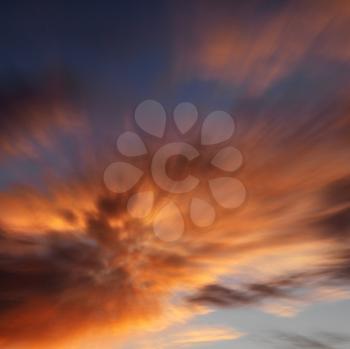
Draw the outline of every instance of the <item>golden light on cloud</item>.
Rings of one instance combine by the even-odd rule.
[[[243,333],[226,328],[214,328],[205,328],[194,330],[189,330],[182,333],[177,334],[177,339],[173,340],[175,345],[189,345],[194,344],[215,342],[236,340],[244,335]]]

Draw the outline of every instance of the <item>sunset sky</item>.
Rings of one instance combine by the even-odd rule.
[[[272,349],[277,348],[346,349],[350,343],[350,2],[342,0],[156,1],[132,1],[4,1],[0,8],[0,348],[9,349]],[[173,195],[157,185],[151,167],[153,157],[163,145],[182,141],[194,146],[200,153],[194,162],[174,159],[167,168],[170,177],[178,180],[190,174],[201,180],[197,191]],[[224,176],[210,161],[221,148],[234,146],[242,161],[231,176],[246,189],[244,199],[234,210],[221,207],[209,184],[212,179]],[[113,192],[106,181],[106,168],[117,161],[126,161],[144,171],[144,175],[134,188],[122,193]],[[203,144],[206,117],[215,111],[224,111],[234,118],[235,128],[232,137],[212,146]],[[159,102],[167,114],[162,137],[151,135],[145,128],[158,126],[152,114],[144,129],[137,121],[137,107],[146,99]],[[170,230],[179,224],[161,210],[170,199],[177,204],[184,221],[183,235],[166,242],[153,228],[158,216]],[[192,198],[204,198],[213,208],[215,219],[211,226],[198,227],[188,213]],[[130,159],[121,154],[116,139],[125,131],[135,132],[144,143],[147,153]],[[192,103],[198,109],[198,119],[187,133],[178,132],[174,109],[183,102]],[[130,215],[130,197],[145,190],[153,192],[154,203],[148,215],[139,219]],[[208,128],[208,137],[219,137],[219,120]],[[231,196],[229,186],[221,184],[222,193]],[[203,210],[199,218],[209,218]]]

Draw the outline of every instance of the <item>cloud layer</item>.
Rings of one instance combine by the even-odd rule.
[[[112,333],[120,337],[138,329],[149,331],[183,321],[204,311],[204,307],[254,307],[280,315],[289,315],[315,301],[346,298],[350,277],[349,229],[350,225],[350,125],[348,89],[350,80],[349,53],[345,44],[348,38],[348,5],[343,1],[302,3],[285,1],[281,3],[252,1],[240,6],[223,0],[223,7],[213,11],[210,3],[192,4],[187,14],[180,4],[173,9],[174,37],[168,38],[175,47],[171,61],[178,88],[194,80],[214,82],[228,94],[236,96],[235,105],[229,112],[237,116],[237,133],[232,143],[244,153],[244,164],[236,175],[247,187],[248,199],[242,207],[232,212],[217,208],[217,222],[208,229],[198,229],[187,219],[184,237],[171,243],[162,242],[152,233],[152,219],[169,195],[155,186],[149,174],[149,157],[135,160],[135,165],[145,168],[148,175],[134,191],[121,195],[111,194],[103,185],[103,170],[113,160],[99,149],[68,149],[84,156],[81,166],[58,178],[41,166],[36,173],[40,185],[32,186],[19,183],[0,190],[0,347],[12,348],[64,347],[64,343],[103,333]],[[29,161],[50,162],[39,148],[59,150],[67,145],[53,141],[58,130],[84,136],[71,113],[70,97],[75,94],[67,86],[48,88],[46,83],[2,88],[0,92],[0,153],[13,160],[20,155]],[[132,219],[127,212],[127,198],[145,188],[155,190],[156,206],[147,219]],[[195,331],[185,333],[183,338],[171,337],[173,345],[238,338],[241,333],[220,328],[208,330],[207,337]],[[203,154],[191,170],[204,181],[215,174],[209,162],[216,150],[199,147]],[[303,347],[329,348],[320,341],[306,338],[286,338]],[[169,170],[176,179],[184,170],[183,164],[175,162]],[[185,215],[191,195],[175,199]],[[161,145],[159,141],[147,137],[150,156]],[[198,129],[185,139],[198,146]],[[178,138],[171,129],[164,141],[173,141]],[[168,76],[162,87],[166,90],[175,80]],[[201,185],[196,195],[206,195],[207,186]],[[113,146],[114,140],[104,139],[98,141]],[[96,142],[91,135],[84,144]],[[79,110],[75,102],[72,110]],[[125,125],[132,122],[126,117]]]

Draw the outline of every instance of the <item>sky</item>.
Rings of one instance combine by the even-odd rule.
[[[0,347],[8,349],[93,349],[97,348],[116,349],[264,349],[283,348],[342,349],[349,348],[350,292],[350,107],[348,94],[350,83],[350,6],[346,0],[322,1],[255,0],[241,1],[149,1],[79,2],[58,1],[2,2],[0,15]],[[178,188],[188,179],[198,180],[198,186],[182,192]],[[143,196],[138,193],[151,193],[150,200]]]

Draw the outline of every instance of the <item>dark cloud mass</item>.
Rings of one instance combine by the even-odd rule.
[[[96,322],[100,316],[98,312],[106,305],[106,298],[123,297],[124,301],[128,275],[122,267],[110,268],[109,262],[100,246],[91,240],[72,236],[63,236],[51,234],[36,238],[19,238],[3,233],[0,256],[0,278],[1,282],[0,301],[1,314],[0,337],[0,343],[4,346],[11,342],[14,336],[20,341],[25,341],[39,336],[43,339],[47,336],[59,339],[63,330],[70,332],[71,322],[74,318],[74,331],[82,326],[81,322]],[[33,310],[33,316],[20,316],[29,311]],[[128,287],[128,294],[132,293],[132,289]],[[82,318],[78,315],[82,313],[86,315]]]
[[[9,346],[13,341],[24,344],[34,340],[39,345],[52,340],[59,341],[68,336],[75,336],[81,331],[87,331],[91,328],[127,322],[129,318],[135,319],[150,316],[156,311],[157,307],[151,299],[146,302],[148,295],[140,285],[135,284],[131,277],[128,262],[131,250],[136,247],[135,237],[132,233],[128,239],[120,235],[120,229],[111,227],[106,216],[116,213],[115,209],[119,207],[117,217],[121,217],[125,206],[122,197],[107,196],[98,198],[96,205],[96,213],[86,213],[86,234],[66,232],[50,232],[43,234],[32,233],[26,236],[1,230],[0,240],[0,345]],[[65,218],[72,222],[71,212],[63,212]]]
[[[282,298],[291,298],[292,285],[296,283],[293,277],[289,279],[276,281],[270,284],[252,284],[243,286],[241,289],[237,290],[219,285],[209,285],[200,290],[197,294],[188,299],[193,303],[199,303],[209,305],[227,307],[239,307],[259,304],[263,300],[271,298],[275,299]]]

